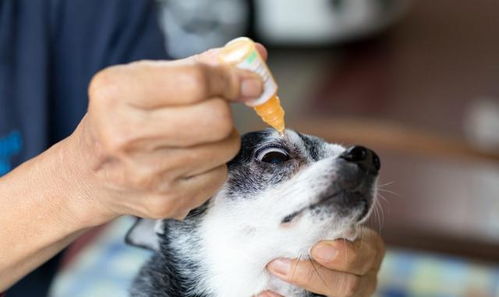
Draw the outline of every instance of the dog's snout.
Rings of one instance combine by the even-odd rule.
[[[362,146],[353,146],[346,149],[339,157],[349,162],[355,163],[361,168],[369,172],[376,173],[380,170],[380,160],[375,152]]]

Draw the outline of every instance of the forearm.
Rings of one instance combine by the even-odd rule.
[[[58,252],[91,227],[91,223],[82,214],[86,211],[81,203],[73,203],[79,199],[74,195],[81,195],[81,190],[74,181],[75,178],[68,168],[71,164],[71,160],[66,160],[60,148],[61,144],[58,144],[41,155],[23,164],[4,177],[0,178],[0,292],[5,290]]]

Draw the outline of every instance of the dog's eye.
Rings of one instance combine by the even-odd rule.
[[[285,162],[289,160],[289,156],[287,152],[283,149],[273,147],[271,148],[267,148],[262,150],[258,152],[256,157],[259,161],[267,163],[275,164],[279,164]]]

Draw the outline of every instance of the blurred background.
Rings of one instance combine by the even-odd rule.
[[[375,150],[382,159],[379,196],[380,207],[369,224],[381,233],[389,248],[380,275],[377,297],[499,297],[499,1],[489,0],[462,1],[448,0],[253,0],[163,0],[158,2],[160,22],[166,36],[165,50],[174,58],[181,58],[225,43],[234,37],[246,35],[266,45],[269,52],[269,64],[280,87],[280,96],[287,115],[287,127],[345,144],[363,144]],[[122,238],[133,219],[124,218],[82,239],[70,249],[70,256],[52,291],[52,297],[124,296],[130,280],[149,253],[122,244]],[[241,132],[264,128],[251,109],[236,105],[234,112],[237,125]]]

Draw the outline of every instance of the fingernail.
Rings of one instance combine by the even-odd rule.
[[[312,254],[317,258],[324,261],[331,261],[336,258],[337,254],[338,254],[338,250],[330,245],[326,244],[319,244],[312,250]]]
[[[274,260],[270,263],[268,267],[271,272],[278,275],[285,276],[287,275],[291,268],[291,264],[290,260],[282,258]]]
[[[254,99],[258,97],[262,93],[263,89],[263,87],[262,83],[260,79],[251,77],[252,78],[244,78],[241,83],[241,99],[242,101],[246,101],[250,99]]]

